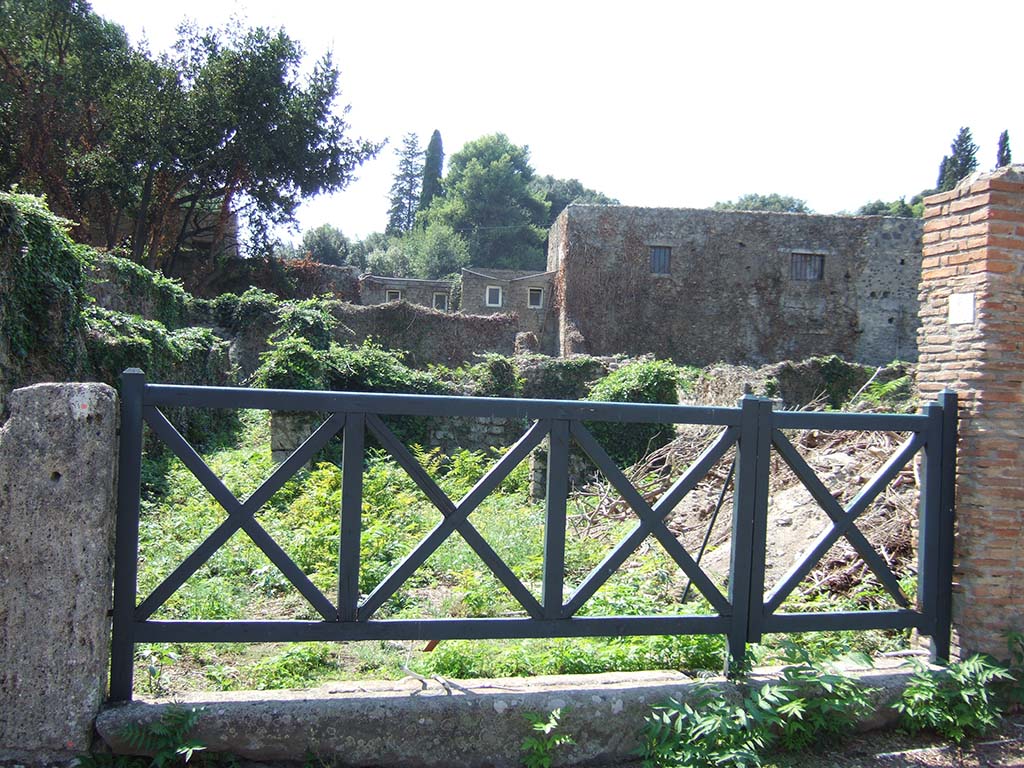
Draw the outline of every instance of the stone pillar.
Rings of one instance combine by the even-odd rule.
[[[0,431],[0,759],[39,764],[64,759],[87,750],[93,733],[93,723],[105,696],[108,670],[117,443],[117,401],[114,389],[104,384],[41,384],[13,391],[9,399],[11,415]]]
[[[960,397],[961,411],[957,488],[956,584],[954,588],[954,640],[962,656],[978,650],[1003,658],[1007,657],[1007,632],[1024,629],[1024,166],[1018,165],[967,178],[954,190],[927,198],[923,242],[918,381],[923,399],[930,400],[944,387],[954,388]]]

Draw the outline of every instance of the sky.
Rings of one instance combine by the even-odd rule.
[[[1024,161],[1024,103],[1017,96],[1021,74],[1017,36],[1024,23],[1024,4],[1016,0],[857,2],[622,0],[411,1],[195,0],[156,3],[133,0],[91,0],[94,10],[158,52],[173,45],[178,24],[188,18],[203,27],[238,23],[284,29],[303,45],[310,62],[330,51],[340,72],[339,111],[347,104],[351,136],[390,142],[344,191],[303,202],[297,217],[300,231],[328,223],[354,238],[385,229],[389,190],[397,163],[394,151],[404,134],[415,131],[424,147],[434,129],[440,130],[447,156],[474,138],[498,132],[529,148],[536,173],[577,180],[630,206],[704,207],[751,192],[793,195],[821,214],[852,211],[869,200],[907,198],[935,184],[939,163],[962,125],[971,128],[981,169],[994,166],[999,133],[1007,129],[1018,162]]]

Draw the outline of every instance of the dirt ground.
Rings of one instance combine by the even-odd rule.
[[[890,731],[880,731],[859,735],[833,748],[828,748],[793,756],[780,756],[767,763],[774,768],[850,768],[915,766],[934,768],[1007,768],[1024,766],[1024,722],[1020,716],[1004,720],[998,730],[959,749],[948,745],[935,737],[922,735],[910,736]]]

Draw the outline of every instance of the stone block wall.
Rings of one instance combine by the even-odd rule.
[[[1006,633],[1024,629],[1024,166],[1018,165],[967,178],[955,190],[926,198],[921,284],[918,383],[922,399],[932,399],[945,386],[957,391],[961,404],[957,489],[956,583],[954,590],[954,625],[962,654],[979,650],[1001,657],[1007,656]]]

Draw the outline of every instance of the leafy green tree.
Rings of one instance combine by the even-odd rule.
[[[619,205],[619,201],[594,190],[585,187],[576,179],[558,179],[550,175],[537,177],[530,184],[530,190],[543,196],[550,206],[546,227],[550,227],[564,208],[573,203],[580,204]]]
[[[735,202],[731,201],[715,202],[713,210],[766,211],[771,212],[784,212],[808,214],[813,213],[804,200],[775,193],[764,195],[753,193],[740,196]]]
[[[1012,164],[1012,156],[1009,144],[1009,138],[1008,131],[1004,130],[999,137],[998,143],[996,167],[999,168]]]
[[[435,198],[443,194],[442,180],[444,155],[441,133],[435,129],[432,134],[425,153],[419,206],[419,210],[426,210]]]
[[[403,136],[402,147],[396,147],[395,152],[399,159],[398,168],[390,192],[389,220],[385,233],[391,235],[409,232],[413,227],[419,205],[423,175],[423,151],[420,147],[417,135],[411,132]]]
[[[424,230],[416,229],[407,234],[403,240],[409,254],[409,266],[411,276],[424,279],[440,279],[457,273],[470,262],[469,249],[466,241],[449,226],[438,223],[431,223]]]
[[[881,200],[877,200],[864,204],[857,210],[856,215],[862,216],[871,215],[896,216],[903,217],[914,217],[915,214],[911,206],[907,204],[904,198],[899,199],[891,202],[885,202]]]
[[[977,161],[976,156],[978,148],[974,142],[969,128],[963,126],[951,145],[951,154],[943,157],[940,166],[937,184],[938,191],[943,192],[953,189],[959,181],[971,174],[977,169]]]
[[[322,263],[340,266],[348,263],[349,243],[341,230],[326,223],[304,233],[299,251],[300,255],[307,256],[313,260]]]
[[[541,269],[544,264],[545,225],[547,221],[549,205],[538,193],[531,191],[530,184],[534,177],[527,147],[513,145],[505,135],[498,133],[469,142],[451,158],[449,170],[444,182],[444,197],[436,198],[424,213],[424,224],[446,224],[466,239],[472,263],[477,266],[522,269]]]
[[[379,251],[384,252],[392,239],[383,233],[376,232],[369,234],[362,239],[350,243],[349,250],[349,263],[363,270],[367,269],[369,259],[371,255]]]
[[[267,248],[271,225],[291,221],[301,198],[344,188],[361,162],[377,153],[379,144],[348,138],[348,125],[335,108],[338,75],[329,58],[321,59],[306,77],[299,76],[303,52],[283,31],[240,29],[224,32],[182,27],[174,54],[158,58],[128,44],[123,29],[92,13],[86,0],[29,0],[0,4],[0,183],[46,194],[55,210],[82,223],[74,235],[88,242],[111,245],[123,238],[131,241],[134,258],[167,268],[184,243],[202,239],[216,247],[234,230],[235,216],[246,218],[255,246]]]
[[[374,275],[389,277],[407,277],[411,276],[410,252],[403,242],[403,238],[393,237],[388,239],[386,246],[375,248],[367,257],[367,271]]]

